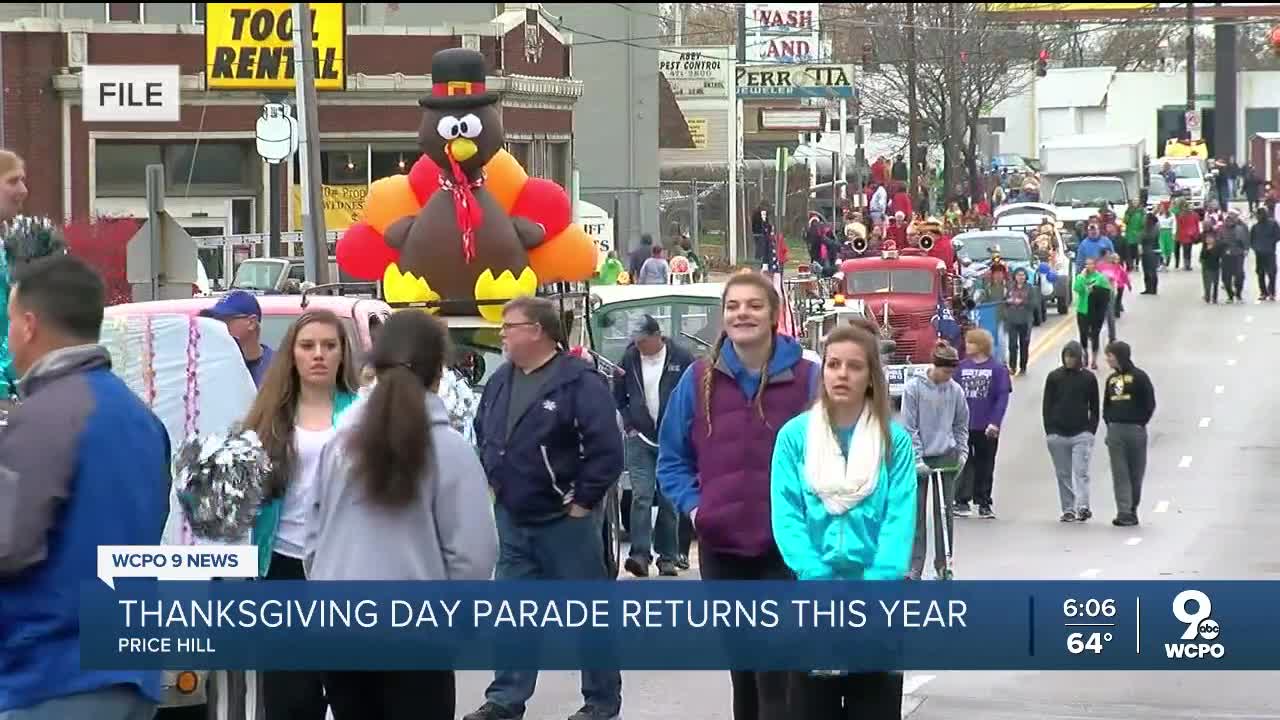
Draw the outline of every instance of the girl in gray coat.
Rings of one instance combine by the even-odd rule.
[[[343,426],[321,453],[313,511],[308,526],[307,577],[316,580],[367,581],[489,580],[497,559],[497,537],[486,477],[473,447],[450,425],[450,416],[438,394],[448,345],[444,325],[423,312],[394,313],[380,332],[371,357],[378,380],[367,400],[349,413]],[[452,671],[330,672],[325,677],[326,692],[335,720],[413,717],[428,720],[452,720],[455,716],[455,683]],[[380,706],[370,707],[369,698],[379,698]]]

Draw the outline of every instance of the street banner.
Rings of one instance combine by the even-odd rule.
[[[345,230],[360,221],[369,188],[364,184],[356,185],[322,185],[322,199],[325,215],[325,225],[328,230]],[[292,216],[293,228],[301,231],[302,225],[301,212],[303,202],[301,186],[295,184],[292,188]]]
[[[215,670],[599,669],[650,670],[1057,670],[1280,670],[1275,638],[1280,637],[1280,582],[1095,581],[855,582],[417,582],[190,582],[196,564],[205,577],[234,574],[215,548],[183,548],[169,556],[113,552],[107,560],[135,570],[98,569],[116,588],[95,580],[81,585],[81,664],[92,670],[191,668]],[[165,565],[152,574],[169,582],[138,578],[147,563]]]

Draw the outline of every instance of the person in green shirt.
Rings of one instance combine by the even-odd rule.
[[[1097,269],[1095,257],[1086,258],[1085,266],[1073,282],[1073,289],[1080,340],[1085,352],[1084,361],[1093,369],[1097,369],[1097,355],[1102,351],[1100,345],[1100,334],[1105,323],[1113,289],[1110,282],[1103,273]]]
[[[607,256],[605,261],[597,272],[593,282],[599,285],[612,285],[617,284],[618,279],[624,268],[617,256],[615,251],[610,251]]]
[[[1140,252],[1139,248],[1141,235],[1145,225],[1146,212],[1137,198],[1131,200],[1123,220],[1124,224],[1124,231],[1121,255],[1127,270],[1132,271],[1136,269]]]

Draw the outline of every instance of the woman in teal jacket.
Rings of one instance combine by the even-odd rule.
[[[813,409],[787,422],[779,432],[772,461],[772,523],[775,540],[786,562],[800,580],[903,580],[908,572],[916,521],[916,459],[910,436],[892,417],[876,334],[866,325],[836,328],[826,339],[821,395]],[[896,720],[901,717],[903,679],[900,673],[823,674],[811,673],[795,688],[793,714],[797,718]]]
[[[303,580],[308,537],[307,524],[314,502],[314,487],[322,448],[337,431],[341,414],[355,401],[358,384],[350,344],[339,318],[330,311],[307,311],[294,322],[278,347],[244,425],[257,432],[273,464],[264,493],[267,499],[259,513],[252,537],[259,550],[259,575],[268,580]],[[267,720],[324,720],[327,709],[323,688],[323,674],[315,672],[266,672],[263,677],[263,696]]]

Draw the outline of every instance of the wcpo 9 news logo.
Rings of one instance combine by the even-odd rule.
[[[1186,628],[1181,636],[1182,643],[1166,643],[1164,647],[1168,659],[1187,659],[1222,658],[1225,654],[1225,647],[1220,643],[1214,642],[1219,638],[1221,630],[1218,622],[1212,618],[1212,602],[1206,594],[1197,590],[1185,590],[1177,595],[1172,602],[1172,613],[1179,622],[1186,624]]]

